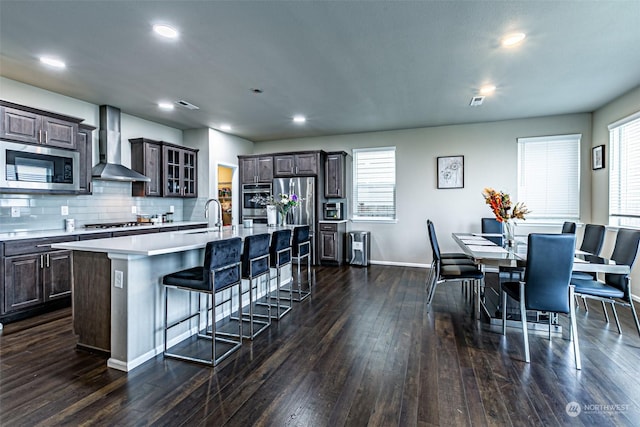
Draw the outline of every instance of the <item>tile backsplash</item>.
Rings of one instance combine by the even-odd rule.
[[[0,233],[20,231],[35,231],[64,229],[64,219],[75,218],[76,228],[80,228],[85,224],[93,223],[135,221],[137,214],[160,215],[170,211],[170,205],[174,207],[174,221],[191,220],[204,220],[203,209],[196,209],[207,200],[151,197],[131,197],[131,183],[123,182],[93,180],[93,194],[77,196],[67,195],[52,195],[0,194]],[[61,215],[61,206],[68,206],[68,215]],[[137,213],[132,213],[132,206],[136,207]]]

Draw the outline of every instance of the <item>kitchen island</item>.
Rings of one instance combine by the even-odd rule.
[[[267,227],[263,225],[257,225],[251,228],[224,227],[222,231],[210,228],[164,233],[129,236],[54,244],[52,248],[73,250],[73,297],[74,329],[79,337],[78,347],[98,350],[109,353],[108,366],[123,371],[128,371],[161,353],[163,348],[164,296],[165,288],[162,284],[162,276],[179,270],[202,265],[206,242],[235,237],[244,237],[291,227]],[[170,298],[169,320],[196,309],[197,298],[186,292],[176,292]],[[188,338],[200,327],[193,320],[168,337],[169,346]],[[222,306],[222,316],[227,315],[238,307]],[[284,280],[291,277],[291,270],[283,270]]]

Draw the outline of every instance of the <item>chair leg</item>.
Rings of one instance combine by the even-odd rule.
[[[524,284],[520,282],[520,308],[522,327],[524,344],[525,356],[525,362],[530,364],[530,356],[528,336],[528,330],[526,314],[525,296],[524,289]]]
[[[575,299],[573,298],[574,294],[574,287],[570,285],[569,290],[570,294],[569,298],[570,302],[570,308],[569,313],[571,325],[571,335],[573,343],[576,367],[577,370],[581,370],[581,360],[579,348],[579,343],[577,329],[577,323],[575,315]]]
[[[507,295],[505,291],[502,291],[502,305],[501,309],[502,313],[502,336],[506,335],[506,313]]]
[[[582,297],[583,303],[585,307],[585,311],[588,312],[589,310],[587,302],[587,299],[584,297]]]
[[[622,334],[621,325],[620,327],[619,319],[617,313],[617,311],[615,307],[615,303],[613,302],[612,301],[611,306],[612,310],[614,315],[614,317],[619,334]]]
[[[604,301],[601,301],[602,306],[604,315],[606,320],[606,323],[609,323],[610,321],[607,309],[606,310],[606,305]]]
[[[551,333],[552,323],[552,313],[549,313],[548,318],[548,338],[551,342],[552,337]]]
[[[640,334],[640,323],[634,306],[633,299],[631,298],[629,298],[629,302],[632,313],[638,333]]]
[[[438,282],[437,283],[437,279],[434,274],[434,276],[432,281],[432,285],[428,296],[427,303],[427,311],[429,311],[432,301],[433,297],[434,297]]]
[[[168,321],[168,292],[169,288],[165,287],[164,291],[165,295],[164,306],[165,306],[164,313],[164,344],[163,355],[166,355],[167,351],[167,339],[168,335],[167,331]]]

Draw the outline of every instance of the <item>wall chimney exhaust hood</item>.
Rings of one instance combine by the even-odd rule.
[[[100,162],[92,170],[92,175],[93,179],[131,182],[136,181],[142,181],[149,182],[151,179],[126,167],[121,164],[121,135],[120,131],[121,127],[120,112],[118,108],[112,106],[102,105],[99,110],[100,118],[99,143],[99,156]]]

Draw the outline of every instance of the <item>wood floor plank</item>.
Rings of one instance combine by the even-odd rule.
[[[245,341],[241,349],[214,369],[158,356],[126,374],[106,367],[106,357],[76,350],[70,308],[6,325],[0,337],[0,426],[105,425],[327,426],[369,425],[373,426],[546,425],[640,425],[640,341],[628,309],[618,310],[624,333],[619,335],[614,325],[605,323],[601,307],[592,303],[590,312],[576,312],[583,362],[582,372],[575,369],[571,341],[557,336],[550,342],[544,334],[530,334],[531,364],[523,363],[521,331],[509,327],[506,338],[489,325],[474,320],[468,297],[457,284],[438,287],[431,309],[426,310],[425,269],[374,265],[367,268],[343,267],[315,267],[313,297],[295,305],[292,311],[253,341]],[[565,411],[569,402],[577,402],[582,412],[575,417]],[[568,322],[562,317],[561,323],[566,330]]]

